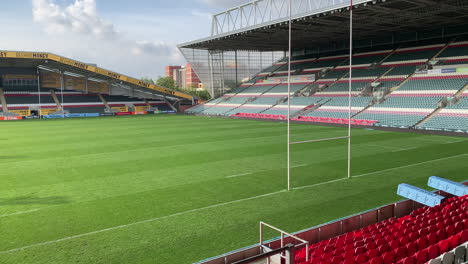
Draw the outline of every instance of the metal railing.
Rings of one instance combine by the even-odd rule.
[[[291,234],[271,225],[264,222],[260,221],[260,233],[259,231],[260,239],[259,244],[261,248],[269,250],[271,250],[264,242],[263,233],[264,235],[264,227],[267,227],[274,230],[278,232],[280,232],[280,247],[282,248],[286,246],[284,241],[286,237],[286,236],[291,237],[296,240],[301,242],[300,244],[294,245],[295,248],[308,247],[310,243],[306,240],[302,239],[295,235]],[[306,250],[306,261],[309,261],[309,250]],[[281,259],[286,257],[282,254],[280,254]],[[270,259],[268,256],[267,262],[268,264],[270,263]]]
[[[215,36],[252,27],[259,26],[263,24],[270,24],[270,22],[277,22],[289,18],[289,8],[287,0],[256,0],[227,10],[213,15],[212,22],[211,36]],[[303,15],[318,13],[329,11],[336,9],[349,7],[350,0],[292,0],[291,11],[291,17],[299,17]],[[355,0],[354,4],[369,2],[369,0]]]

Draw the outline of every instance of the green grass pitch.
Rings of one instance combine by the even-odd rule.
[[[337,180],[346,177],[346,139],[292,145],[292,185],[295,189],[286,193],[286,125],[282,123],[185,116],[136,116],[128,117],[5,122],[0,124],[0,263],[38,264],[43,263],[190,263],[256,243],[258,238],[258,222],[263,221],[293,232],[401,199],[395,194],[397,184],[404,182],[424,187],[429,176],[435,175],[458,181],[466,180],[468,175],[468,138],[416,134],[359,129],[353,129],[352,150],[352,175],[357,176],[349,180]],[[348,132],[345,128],[292,124],[292,137],[294,141],[344,136]]]

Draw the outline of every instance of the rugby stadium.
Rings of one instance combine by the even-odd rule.
[[[0,180],[0,263],[136,263],[261,264],[383,264],[468,263],[468,0],[255,0],[213,15],[210,36],[177,45],[178,49],[195,71],[214,99],[203,102],[191,95],[50,52],[0,50],[0,141],[2,146]]]

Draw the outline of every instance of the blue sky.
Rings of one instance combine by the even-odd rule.
[[[83,61],[95,63],[102,67],[136,77],[141,77],[145,76],[154,78],[164,74],[164,66],[170,64],[182,64],[186,62],[176,48],[176,44],[200,38],[209,36],[211,25],[211,14],[249,1],[247,0],[179,0],[168,1],[148,0],[16,0],[0,0],[0,25],[2,25],[2,34],[0,34],[0,50],[13,50],[46,51]]]

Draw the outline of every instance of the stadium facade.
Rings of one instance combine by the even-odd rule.
[[[150,83],[89,64],[53,54],[42,52],[0,51],[0,83],[1,115],[3,119],[13,120],[25,117],[96,116],[100,115],[140,113],[147,112],[175,112],[182,101],[191,104],[195,98],[187,94],[155,85]]]

